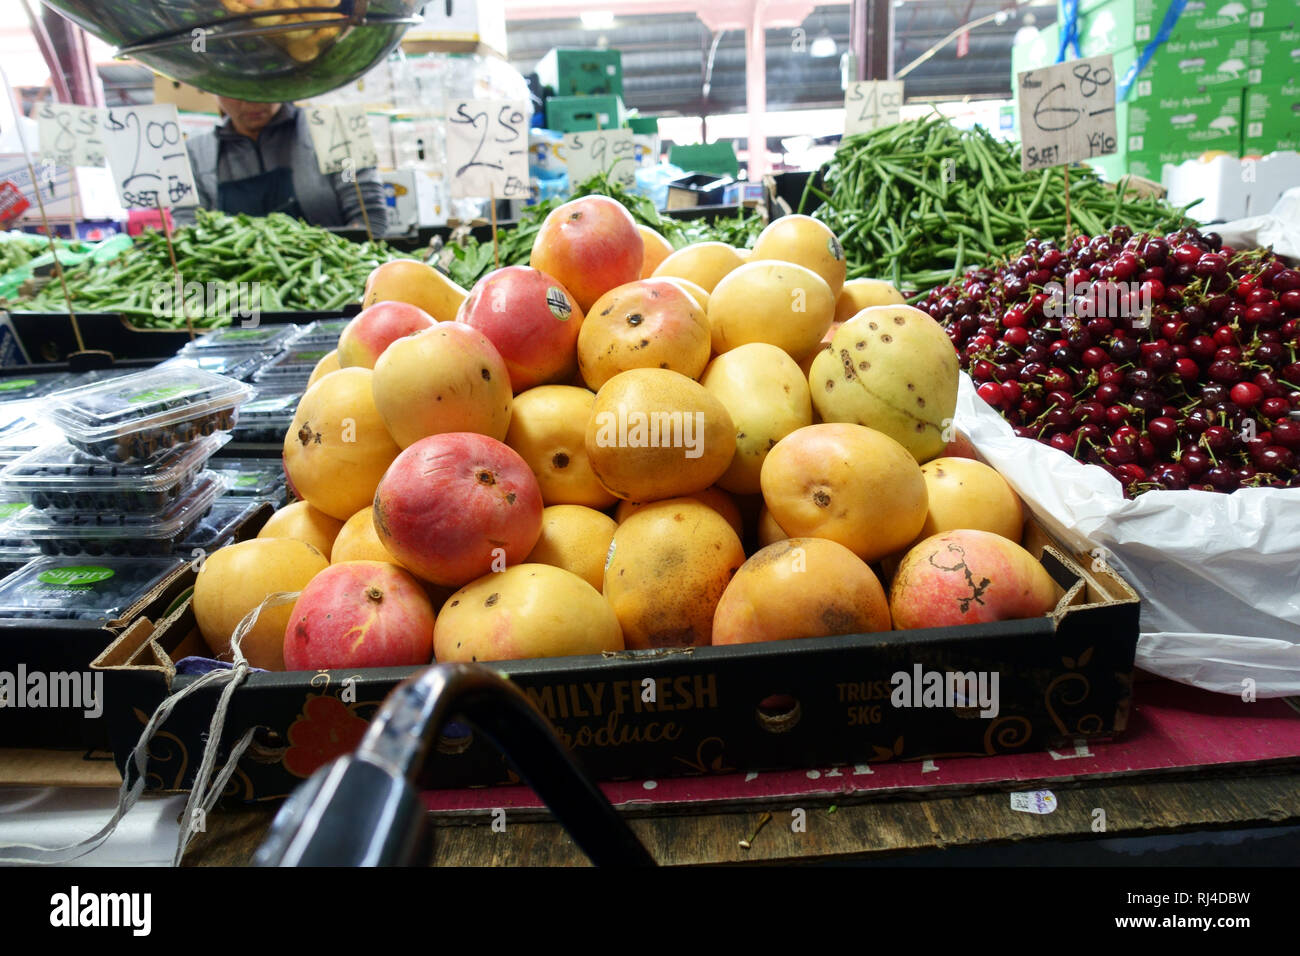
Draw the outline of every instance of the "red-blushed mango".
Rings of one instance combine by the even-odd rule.
[[[869,566],[845,547],[830,540],[815,538],[788,538],[762,548],[745,562],[722,595],[715,612],[712,641],[715,646],[845,634],[872,633],[891,629],[890,613],[883,587]]]
[[[377,303],[359,313],[343,328],[336,351],[340,366],[373,369],[380,356],[391,344],[399,339],[431,327],[436,322],[429,314],[407,303],[386,301]]]
[[[504,438],[510,422],[513,397],[511,382],[505,363],[489,339],[476,329],[458,322],[440,324],[393,343],[382,355],[374,368],[373,389],[374,403],[392,437],[404,448],[429,435],[451,432],[478,432],[499,440]]]
[[[224,546],[206,558],[195,582],[192,604],[198,629],[213,656],[219,660],[231,661],[230,641],[242,619],[274,592],[301,592],[313,578],[329,566],[326,557],[307,543],[291,538],[258,538]],[[283,644],[285,631],[296,602],[263,609],[241,642],[241,651],[252,666],[274,671],[284,670]]]
[[[954,626],[1036,617],[1052,612],[1063,592],[1038,560],[1026,550],[998,534],[975,530],[956,530],[935,535],[912,547],[903,558],[892,581],[889,600],[895,628],[908,629]]]
[[[716,286],[727,274],[745,263],[733,247],[717,241],[707,241],[692,244],[677,250],[664,259],[652,273],[653,278],[671,278],[687,280],[699,286],[707,293],[711,294]]]
[[[440,662],[462,661],[477,662],[594,654],[624,650],[624,641],[616,615],[600,593],[575,573],[546,564],[526,563],[483,576],[454,593],[443,606],[434,627],[435,658]]]
[[[368,277],[363,296],[363,306],[367,308],[381,301],[400,302],[415,306],[439,322],[453,320],[468,293],[439,270],[425,263],[412,259],[398,259],[378,265]]]
[[[791,537],[820,537],[835,540],[869,563],[905,547],[918,534],[927,513],[926,485],[919,467],[908,451],[887,435],[862,426],[842,423],[826,423],[799,429],[777,443],[764,462],[761,475],[763,498],[773,518]]]
[[[681,497],[693,499],[711,508],[724,518],[742,540],[744,536],[742,515],[740,509],[732,495],[717,486],[713,486]],[[620,525],[629,517],[654,502],[643,502],[621,501],[615,512],[615,519]]]
[[[607,508],[617,500],[600,483],[591,467],[585,444],[586,425],[597,397],[588,388],[560,385],[531,388],[515,397],[510,425],[504,441],[524,459],[537,478],[545,505],[571,504],[600,509]]]
[[[606,291],[640,278],[644,255],[644,243],[632,217],[620,203],[607,197],[594,195],[572,200],[551,211],[544,220],[534,240],[529,265],[558,280],[575,299],[585,314]]]
[[[443,586],[459,587],[485,574],[522,562],[540,536],[543,505],[537,481],[526,462],[505,444],[478,433],[449,433],[421,439],[399,454],[375,490],[373,519],[381,541],[401,564],[426,581]]]
[[[476,284],[461,309],[457,320],[478,329],[493,343],[507,366],[513,391],[517,393],[542,384],[568,382],[577,368],[576,345],[584,320],[584,311],[565,287],[554,277],[531,267],[512,266],[490,272]]]
[[[628,649],[703,646],[711,643],[714,614],[720,597],[745,558],[741,541],[727,521],[714,510],[691,498],[677,498],[652,503],[626,519],[614,534],[605,568],[604,593],[619,620]]]
[[[977,461],[956,457],[934,459],[922,465],[921,470],[927,486],[928,512],[919,537],[924,538],[943,532],[964,529],[982,530],[998,534],[1016,543],[1021,540],[1024,520],[1023,506],[1018,496],[1006,480],[994,468]]]
[[[617,526],[616,521],[602,512],[588,507],[562,504],[544,508],[541,535],[525,562],[551,565],[574,573],[598,590],[602,589],[605,558]]]
[[[269,518],[258,534],[258,538],[292,538],[306,542],[325,555],[330,555],[335,541],[345,523],[317,510],[306,501],[291,503],[280,508]]]
[[[371,369],[347,368],[323,377],[302,396],[282,446],[285,469],[295,493],[321,511],[343,522],[371,502],[380,479],[401,450],[392,438],[374,402]]]
[[[758,260],[743,265],[731,272],[712,290],[708,311],[714,353],[721,354],[745,344],[759,342],[773,345],[784,350],[797,362],[817,350],[832,321],[835,301],[829,286],[817,273],[799,264],[774,260]]]
[[[688,293],[675,283],[662,279],[648,279],[623,285],[603,295],[592,307],[578,337],[577,350],[579,367],[586,384],[595,391],[616,374],[635,368],[654,368],[669,369],[694,379],[698,378],[708,363],[711,350],[711,334],[708,318]]]
[[[290,671],[353,668],[418,666],[432,661],[435,612],[421,584],[411,574],[391,563],[365,560],[334,564],[317,574],[303,591],[293,611],[284,636],[284,667]]]
[[[806,215],[794,214],[775,219],[758,235],[750,261],[775,260],[799,264],[815,272],[825,280],[830,289],[833,301],[839,295],[845,283],[847,264],[841,244],[831,229],[823,223]]]

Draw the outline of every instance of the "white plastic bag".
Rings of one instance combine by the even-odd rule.
[[[987,461],[1006,477],[1041,523],[1066,544],[1111,566],[1140,593],[1142,601],[1137,665],[1161,676],[1212,691],[1240,695],[1249,688],[1259,697],[1300,695],[1300,489],[1242,489],[1230,494],[1196,491],[1154,491],[1126,501],[1119,482],[1099,467],[1088,465],[1032,439],[1017,438],[1002,417],[979,398],[969,377],[962,374],[955,421]]]

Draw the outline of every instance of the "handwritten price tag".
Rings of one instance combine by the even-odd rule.
[[[112,178],[123,206],[128,210],[192,206],[196,204],[194,181],[175,106],[169,103],[144,106],[108,109],[103,116],[103,131]]]
[[[528,109],[525,101],[477,100],[448,101],[446,132],[449,196],[479,198],[493,196],[506,199],[529,197],[528,150]]]
[[[845,94],[845,137],[899,122],[903,96],[903,80],[893,81],[860,81],[849,84]]]
[[[37,111],[38,131],[42,157],[53,165],[68,167],[101,167],[105,164],[106,150],[103,133],[104,110],[92,107],[45,102]]]
[[[635,147],[632,130],[615,129],[603,131],[569,133],[564,137],[563,156],[568,168],[570,186],[575,186],[597,174],[608,173],[611,180],[629,189],[635,185]]]
[[[377,155],[366,110],[362,105],[334,107],[311,107],[307,114],[308,125],[320,173],[327,175],[350,170],[354,171],[377,165]]]
[[[1044,68],[1018,73],[1017,90],[1022,148],[1022,170],[1029,171],[1066,164],[1112,153],[1117,150],[1116,95],[1112,56],[1102,55],[1067,62]]]

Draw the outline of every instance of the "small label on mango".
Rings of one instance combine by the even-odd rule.
[[[560,321],[567,321],[572,313],[572,308],[564,291],[557,287],[548,287],[546,295],[546,302],[553,315]]]

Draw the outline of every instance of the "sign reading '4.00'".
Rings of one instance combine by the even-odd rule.
[[[146,106],[107,109],[102,118],[104,139],[113,180],[124,208],[128,210],[196,206],[195,185],[175,105],[155,104]]]
[[[1117,150],[1116,89],[1112,55],[1103,55],[1070,61],[1041,69],[1022,72],[1017,75],[1017,91],[1022,149],[1022,170],[1030,171],[1071,163],[1113,153]]]
[[[342,106],[338,107],[313,107],[308,110],[307,121],[320,172],[325,175],[352,172],[377,165],[377,155],[367,113],[363,106]]]
[[[845,93],[845,137],[899,122],[904,90],[903,80],[889,81],[862,81],[850,83]]]

